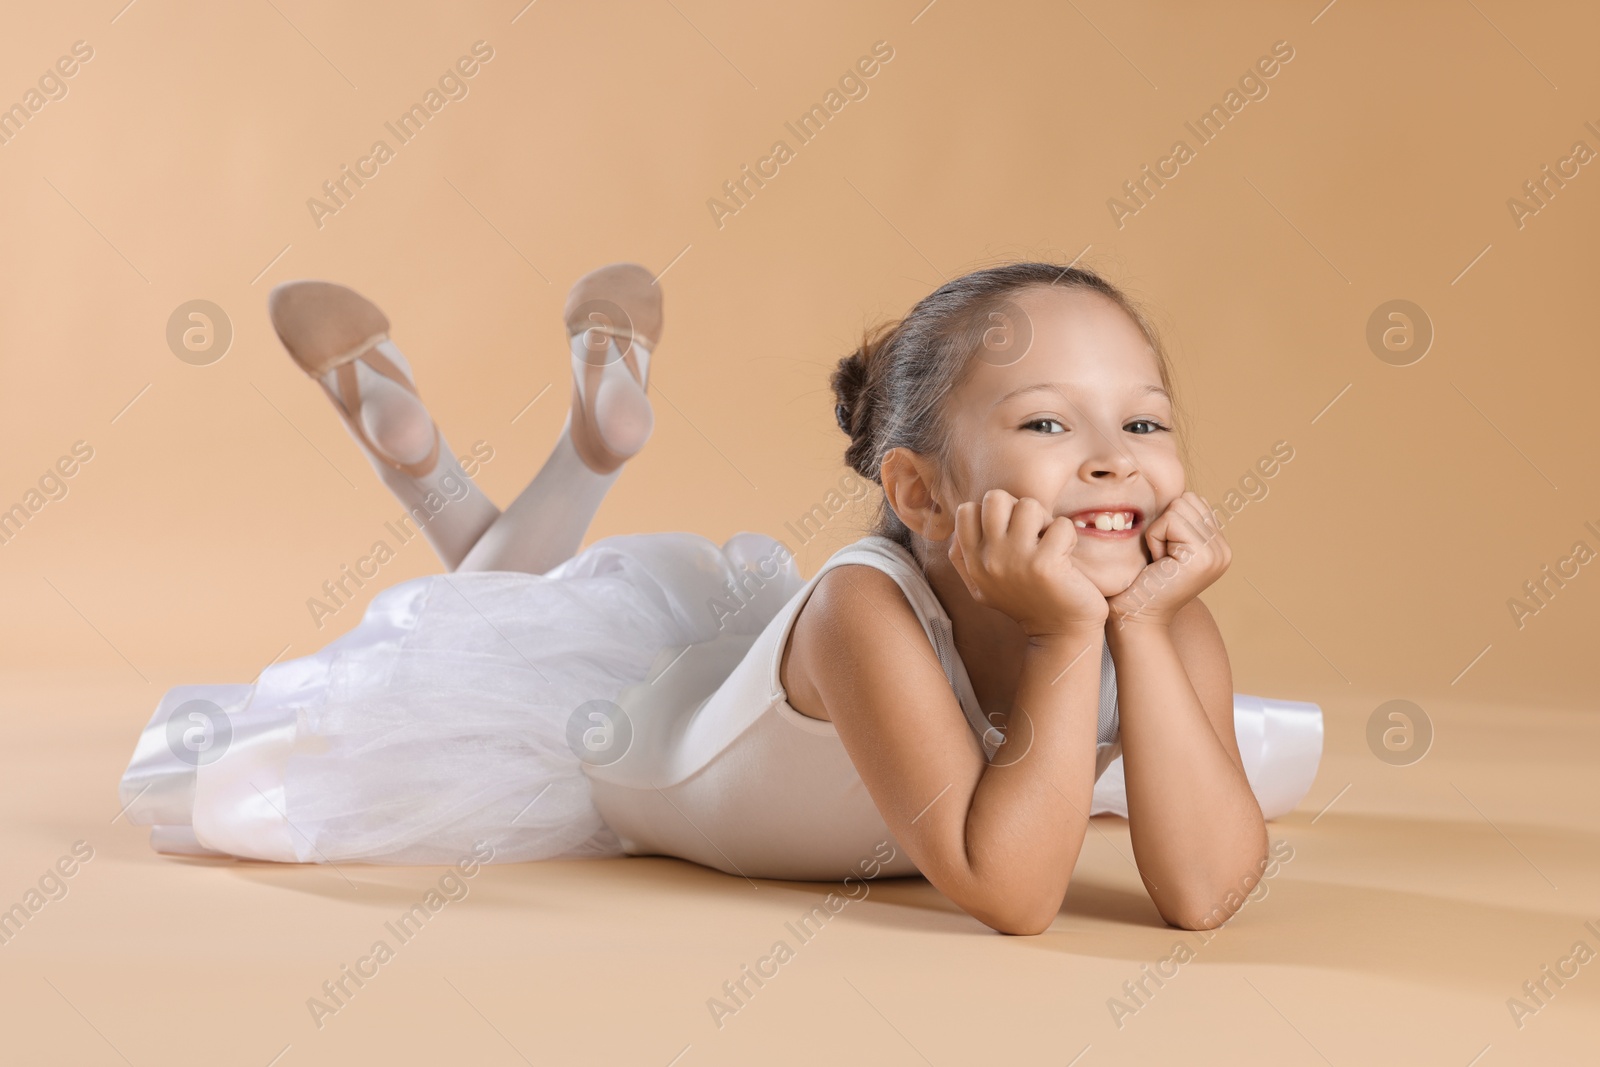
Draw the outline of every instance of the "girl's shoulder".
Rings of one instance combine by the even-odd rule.
[[[881,628],[887,620],[881,613],[887,612],[918,622],[911,599],[893,571],[867,560],[852,560],[836,564],[820,577],[800,614],[803,619],[809,613],[811,625],[833,624],[841,625],[858,616],[870,624],[876,616],[876,625]]]
[[[793,708],[816,719],[829,718],[816,682],[823,671],[844,667],[844,653],[868,653],[867,658],[890,645],[935,662],[938,656],[926,632],[926,621],[919,609],[919,595],[923,590],[932,595],[911,557],[895,543],[879,536],[856,542],[831,557],[795,617],[781,659],[781,680]]]
[[[944,615],[915,557],[899,543],[884,536],[874,534],[865,536],[837,550],[823,565],[823,572],[817,577],[815,593],[846,587],[857,581],[868,581],[881,594],[887,595],[897,589],[918,615]]]
[[[807,629],[822,627],[858,630],[870,636],[881,636],[890,622],[907,622],[911,632],[927,630],[932,619],[945,619],[945,613],[915,558],[901,544],[880,535],[868,535],[833,553],[814,582],[811,594],[800,608],[801,617],[809,615]]]

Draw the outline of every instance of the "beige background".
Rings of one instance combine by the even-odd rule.
[[[79,40],[94,54],[0,151],[5,255],[0,256],[0,509],[18,502],[81,439],[95,455],[0,553],[2,709],[19,737],[5,781],[8,903],[78,837],[101,849],[73,892],[0,954],[0,980],[38,1027],[34,1062],[173,1062],[188,1025],[228,1037],[199,1062],[327,1062],[372,1053],[515,1058],[423,965],[359,1004],[339,1046],[307,1031],[299,1002],[433,873],[301,871],[160,861],[116,815],[115,780],[162,689],[181,682],[247,680],[275,657],[307,654],[358,621],[355,605],[318,630],[305,603],[399,513],[317,388],[281,352],[264,314],[268,289],[296,276],[338,279],[378,301],[457,453],[482,440],[495,450],[477,481],[503,506],[537,469],[563,421],[569,379],[559,308],[573,278],[624,258],[665,271],[667,330],[652,372],[658,430],[603,506],[588,539],[645,529],[781,535],[844,474],[826,373],[869,323],[899,314],[948,276],[1012,258],[1082,259],[1150,306],[1174,355],[1198,490],[1217,504],[1281,440],[1295,456],[1226,527],[1236,560],[1206,598],[1223,626],[1239,691],[1317,701],[1328,711],[1329,756],[1305,809],[1271,829],[1306,833],[1274,921],[1235,938],[1257,987],[1285,992],[1334,1062],[1412,1062],[1402,1045],[1365,1042],[1424,1016],[1453,1040],[1415,1055],[1464,1064],[1487,1042],[1550,1041],[1594,1010],[1600,978],[1584,976],[1525,1032],[1510,1031],[1502,1002],[1600,915],[1590,829],[1595,706],[1600,565],[1587,565],[1519,630],[1506,603],[1581,541],[1600,551],[1592,316],[1599,193],[1589,165],[1519,228],[1506,203],[1581,140],[1600,150],[1595,14],[1577,3],[1247,4],[844,3],[755,6],[706,0],[402,4],[108,2],[12,6],[0,38],[0,105],[19,100]],[[767,914],[724,942],[742,886],[671,861],[639,861],[604,881],[584,866],[488,871],[485,909],[461,916],[453,976],[529,1055],[596,1047],[664,1064],[706,1027],[699,1002],[778,926]],[[1092,1041],[1122,1057],[1181,1050],[1195,1020],[1228,1018],[1221,1049],[1263,1032],[1281,1062],[1312,1062],[1311,1051],[1233,976],[1165,1000],[1167,1045],[1117,1044],[1101,1000],[1171,944],[1127,863],[1126,824],[1087,845],[1077,915],[1093,936],[984,943],[976,969],[958,947],[982,932],[926,887],[839,951],[877,962],[882,1008],[934,1062],[973,1062],[984,1033],[1025,1062],[1065,1062]],[[827,995],[772,1006],[753,1043],[694,1055],[728,1063],[778,1044],[915,1061],[890,1030],[832,976]],[[1437,758],[1400,771],[1365,751],[1366,716],[1389,698],[1413,699],[1435,720]],[[174,308],[197,298],[223,307],[235,333],[225,357],[202,367],[178,360],[164,337]],[[1419,363],[1391,367],[1367,346],[1368,317],[1394,298],[1420,304],[1437,335]],[[480,39],[495,55],[408,145],[384,129]],[[880,40],[895,54],[809,145],[785,130]],[[1186,130],[1280,40],[1295,52],[1210,145]],[[719,228],[706,201],[782,138],[796,158]],[[396,155],[319,229],[305,203],[382,137]],[[1106,203],[1182,137],[1196,156],[1120,228]],[[805,573],[864,530],[866,510],[840,516],[799,553]],[[568,1026],[602,1001],[644,1020],[630,1038]],[[419,538],[363,592],[439,569]],[[1261,966],[1310,975],[1315,957],[1329,984],[1283,985]],[[668,963],[689,944],[711,956],[691,979]],[[1352,985],[1351,944],[1384,958]],[[537,995],[472,969],[536,976]],[[1023,1007],[1040,1043],[1006,1029]],[[1086,953],[1066,980],[1051,951]],[[1353,1022],[1328,1008],[1361,988]],[[1320,919],[1343,929],[1292,942]],[[820,1025],[836,1011],[862,1036]],[[1021,981],[1021,1004],[990,987]]]

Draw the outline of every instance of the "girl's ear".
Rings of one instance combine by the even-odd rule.
[[[880,478],[889,505],[905,526],[925,539],[936,542],[945,540],[954,533],[954,515],[935,495],[936,471],[933,460],[903,447],[895,447],[885,454],[880,469]]]

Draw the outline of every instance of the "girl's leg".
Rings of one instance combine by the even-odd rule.
[[[453,449],[439,431],[437,466],[427,474],[416,478],[388,462],[352,432],[375,471],[412,518],[448,570],[455,570],[502,512],[463,470]],[[389,456],[409,465],[429,454],[435,422],[419,398],[358,360],[357,369],[360,392],[359,417],[370,441]],[[411,379],[411,370],[397,346],[387,340],[376,347]]]
[[[352,290],[325,282],[289,282],[274,289],[268,308],[280,339],[300,366],[323,384],[372,466],[410,514],[449,571],[513,570],[541,574],[572,556],[624,462],[642,448],[654,424],[645,390],[650,352],[661,329],[660,294],[648,270],[633,264],[613,264],[586,275],[573,286],[566,309],[574,378],[569,419],[543,468],[503,514],[467,476],[415,390],[409,363],[387,334],[389,323],[379,308]]]
[[[388,335],[389,321],[377,305],[349,288],[324,281],[300,280],[276,286],[268,300],[269,314],[278,336],[297,365],[322,386],[376,472],[410,514],[447,568],[454,569],[501,512],[465,474],[416,392],[409,362]]]
[[[441,432],[438,465],[427,476],[413,477],[384,459],[353,433],[376,472],[407,510],[449,571],[507,570],[541,574],[575,554],[607,491],[621,473],[621,466],[602,474],[587,465],[574,443],[573,417],[570,413],[554,449],[530,483],[503,513],[464,472]],[[419,398],[358,360],[359,416],[368,439],[389,457],[409,465],[428,455],[435,423]],[[385,340],[377,348],[411,378],[410,369],[398,347]],[[623,383],[602,378],[602,389],[627,388]],[[574,405],[578,404],[579,387],[574,383]],[[636,384],[626,373],[627,385]]]
[[[649,351],[637,337],[619,347],[616,338],[582,330],[571,337],[574,379],[571,410],[553,450],[533,480],[480,537],[457,569],[463,571],[513,570],[541,574],[574,556],[606,492],[620,474],[625,460],[642,448],[652,429],[651,409],[641,382],[647,382]],[[638,366],[639,378],[630,371],[630,361]],[[622,358],[625,347],[631,359]]]

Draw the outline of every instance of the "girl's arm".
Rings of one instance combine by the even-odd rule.
[[[981,501],[959,504],[950,556],[975,599],[1005,611],[1030,635],[1015,700],[1000,723],[1005,740],[987,762],[914,611],[891,577],[874,568],[854,565],[836,567],[819,581],[796,624],[795,643],[804,650],[802,665],[887,826],[930,882],[965,911],[1002,933],[1032,934],[1048,929],[1060,908],[1086,832],[1094,782],[1099,676],[1108,601],[1070,561],[1077,534],[1070,521],[1053,521],[1040,502],[991,489]]]
[[[987,762],[914,611],[892,577],[866,565],[840,565],[821,578],[795,624],[793,647],[885,823],[927,879],[945,896],[973,917],[1001,933],[1034,934],[1049,928],[1060,908],[1086,832],[1094,778],[1100,661],[1105,630],[1099,623],[1045,637],[1028,647],[1013,711],[1000,750]]]
[[[1244,771],[1235,735],[1232,676],[1224,643],[1214,620],[1196,594],[1225,572],[1232,555],[1204,499],[1189,491],[1176,499],[1148,531],[1153,561],[1127,591],[1111,598],[1107,639],[1116,670],[1130,832],[1136,863],[1159,912],[1169,923],[1192,929],[1215,928],[1237,911],[1265,863],[1269,844],[1261,811]]]
[[[1130,834],[1136,863],[1159,912],[1168,923],[1191,929],[1210,929],[1229,919],[1252,889],[1267,856],[1268,840],[1260,808],[1245,775],[1235,735],[1232,677],[1222,637],[1209,611],[1197,597],[1180,609],[1168,625],[1149,621],[1109,625],[1106,632],[1116,670]]]

